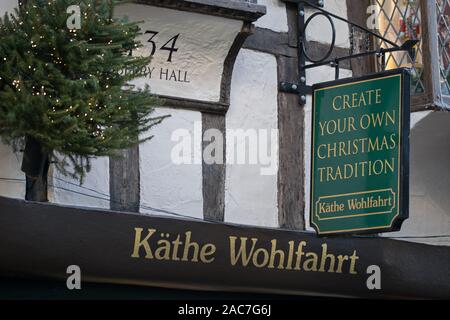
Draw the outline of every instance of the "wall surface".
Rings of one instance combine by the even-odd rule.
[[[226,117],[227,130],[241,129],[250,131],[264,129],[265,138],[270,142],[270,129],[277,129],[277,67],[275,58],[271,55],[248,50],[241,50],[236,62],[231,85],[231,105]],[[277,198],[277,170],[269,175],[261,175],[261,164],[236,164],[237,161],[227,158],[226,179],[225,221],[237,223],[273,227],[278,226]],[[227,139],[227,153],[232,149],[236,149],[238,143],[245,143],[243,137],[240,141]],[[268,149],[277,154],[277,145],[269,145],[273,149]],[[248,152],[261,151],[256,148],[247,148]],[[264,139],[260,135],[257,139]]]
[[[410,139],[410,204],[409,219],[404,221],[401,231],[389,234],[385,233],[384,236],[403,237],[409,237],[404,240],[440,245],[450,245],[450,200],[449,194],[450,186],[450,141],[449,137],[450,133],[450,114],[446,112],[421,112],[419,116],[413,116]],[[449,237],[433,237],[447,234]]]
[[[332,37],[331,26],[328,20],[324,16],[320,15],[313,18],[310,22],[307,28],[306,33],[307,40],[330,44]],[[349,48],[350,44],[349,39],[349,30],[348,25],[344,22],[339,20],[333,19],[335,27],[336,33],[335,46]],[[345,0],[326,0],[324,3],[324,9],[336,15],[347,19],[347,9]],[[317,11],[310,8],[306,8],[306,17],[305,21],[313,14]]]
[[[117,7],[115,13],[119,17],[126,17],[131,21],[141,21],[140,27],[143,33],[138,39],[144,46],[133,51],[133,55],[140,56],[148,56],[153,53],[151,63],[149,67],[150,72],[144,77],[133,80],[133,84],[139,87],[150,86],[153,93],[163,95],[207,101],[219,101],[220,93],[221,77],[223,70],[223,63],[236,36],[241,29],[243,24],[241,21],[203,14],[194,13],[138,4],[125,4]],[[166,50],[173,47],[174,51]]]
[[[0,4],[0,14],[2,18],[5,13],[13,13],[15,8],[17,7],[18,1],[16,0],[2,0]]]
[[[92,169],[86,176],[82,184],[81,185],[79,179],[76,179],[63,175],[52,167],[53,168],[50,172],[48,196],[49,194],[49,201],[56,203],[74,206],[97,207],[99,208],[110,209],[109,195],[109,159],[104,157],[100,158],[95,158],[91,160]]]
[[[14,153],[11,147],[0,142],[0,195],[15,198],[25,198],[25,176],[20,169],[22,161],[22,153]]]
[[[178,110],[163,108],[158,108],[153,115],[171,115],[150,132],[154,137],[140,146],[140,153],[141,213],[149,213],[164,214],[164,212],[153,210],[160,209],[182,215],[199,218],[203,218],[202,174],[201,153],[202,135],[201,112]]]
[[[0,141],[0,195],[16,198],[24,198],[25,194],[25,185],[24,181],[25,177],[20,168],[22,160],[22,155],[19,153],[14,153],[11,147],[10,147]],[[12,13],[17,4],[17,0],[1,0],[0,5],[0,17],[3,18],[4,13]]]
[[[258,0],[258,4],[265,5],[267,9],[267,14],[256,21],[255,26],[262,28],[269,29],[278,32],[287,32],[288,30],[287,16],[286,11],[286,7],[285,3],[279,0]]]

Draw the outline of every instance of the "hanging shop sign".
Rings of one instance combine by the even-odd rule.
[[[345,79],[338,81],[324,83],[313,86],[311,182],[311,195],[310,216],[311,224],[319,234],[362,233],[396,231],[400,229],[402,221],[408,217],[409,187],[409,73],[402,69],[355,79]]]
[[[220,98],[221,85],[225,61],[236,38],[241,31],[245,22],[241,20],[187,11],[144,4],[129,3],[117,6],[115,14],[118,17],[125,17],[130,21],[139,21],[142,35],[137,38],[144,46],[133,51],[133,55],[140,56],[152,56],[152,62],[144,69],[145,76],[137,79],[133,83],[140,89],[149,84],[152,93],[162,96],[213,102],[218,102]],[[133,72],[133,70],[125,70],[122,72]]]

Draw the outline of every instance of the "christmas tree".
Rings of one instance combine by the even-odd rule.
[[[135,39],[140,33],[139,24],[113,18],[114,5],[121,1],[109,0],[29,0],[18,8],[15,13],[0,19],[0,135],[5,142],[15,147],[24,147],[22,170],[27,174],[27,200],[47,201],[47,174],[50,163],[54,163],[57,169],[81,180],[90,169],[90,158],[116,155],[118,150],[125,149],[143,141],[138,139],[139,135],[161,121],[162,117],[150,117],[157,100],[150,94],[148,87],[139,90],[129,84],[132,79],[143,76],[144,67],[150,63],[149,57],[133,57],[130,52],[142,45]],[[69,25],[79,18],[79,27],[74,28]],[[75,16],[67,9],[75,5]]]

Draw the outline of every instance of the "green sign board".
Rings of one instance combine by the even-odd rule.
[[[409,187],[409,73],[402,68],[357,79],[353,78],[318,84],[313,87],[312,134],[310,220],[318,234],[366,233],[398,231],[403,220],[408,217]]]

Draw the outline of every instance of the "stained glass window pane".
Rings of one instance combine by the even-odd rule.
[[[420,0],[374,0],[379,10],[378,20],[379,26],[379,32],[381,36],[399,45],[403,44],[406,40],[419,40],[416,56],[412,59],[408,53],[402,51],[386,54],[386,63],[384,67],[385,70],[393,69],[401,67],[411,68],[411,92],[417,94],[424,93],[423,74],[422,45],[422,32],[420,6]],[[378,47],[387,48],[391,47],[391,45],[379,39],[376,39]],[[378,69],[384,68],[378,60]]]
[[[439,58],[440,72],[440,81],[442,94],[446,95],[450,95],[450,37],[450,5],[448,0],[436,0],[437,20],[437,25]]]

